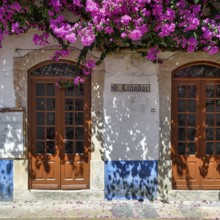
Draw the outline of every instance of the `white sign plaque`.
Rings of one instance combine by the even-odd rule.
[[[0,158],[15,158],[23,156],[24,150],[24,140],[23,119],[23,112],[21,111],[0,111]]]

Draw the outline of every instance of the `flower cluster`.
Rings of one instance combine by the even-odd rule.
[[[196,1],[178,0],[110,0],[64,0],[32,1],[30,0],[24,1],[2,0],[0,4],[0,47],[5,36],[12,34],[20,34],[31,28],[37,28],[41,33],[33,37],[34,43],[38,45],[47,45],[49,35],[54,37],[63,48],[55,53],[55,60],[60,56],[68,56],[68,45],[76,43],[78,38],[84,47],[79,59],[85,63],[87,53],[94,48],[99,48],[102,52],[101,61],[105,55],[119,47],[127,47],[133,49],[145,49],[145,55],[148,60],[157,60],[157,55],[161,49],[179,49],[191,52],[198,50],[203,50],[211,54],[219,53],[220,43],[220,9],[216,5],[211,5],[215,11],[211,11],[209,1],[205,0]],[[90,74],[95,65],[94,61],[87,62],[83,71],[86,75]],[[65,15],[65,11],[70,11],[74,19],[69,20]]]
[[[73,81],[69,80],[59,79],[59,80],[55,82],[55,86],[59,88],[65,88],[72,87],[73,85],[77,86],[81,86],[79,85],[85,82],[85,79],[83,77],[77,76],[73,78]]]
[[[93,69],[96,65],[95,61],[91,60],[87,60],[84,66],[83,71],[84,75],[90,75]]]

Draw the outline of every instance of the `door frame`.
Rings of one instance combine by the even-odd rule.
[[[172,190],[180,190],[180,188],[174,188],[173,183],[174,179],[173,175],[173,154],[175,151],[175,147],[172,145],[174,145],[176,136],[174,135],[177,131],[174,131],[174,118],[175,106],[176,104],[172,101],[176,100],[175,93],[174,91],[176,83],[175,82],[175,74],[184,69],[188,67],[200,65],[205,65],[212,66],[220,69],[220,65],[216,63],[208,61],[196,61],[194,62],[188,63],[181,66],[177,68],[171,72],[171,146],[170,151],[172,166],[171,165],[172,175],[171,183],[172,185]],[[204,84],[205,79],[204,78],[208,81],[212,82],[218,80],[219,80],[220,83],[220,78],[214,77],[181,77],[179,80],[184,83],[184,81],[186,82],[191,80],[192,82],[195,78],[195,81],[199,80],[200,94],[200,107],[199,111],[200,111],[202,116],[203,117],[199,118],[199,123],[201,126],[204,122],[205,118],[204,117],[205,113],[200,110],[204,107],[205,98],[204,96],[205,92],[203,91],[205,83]],[[202,148],[198,153],[198,157],[200,158],[200,162],[198,163],[202,164],[203,160],[201,158],[202,154],[204,154],[205,149],[203,145],[205,145],[205,141],[203,140],[205,135],[205,128],[201,128],[199,132],[200,137],[198,142],[202,144]],[[199,184],[200,190],[203,190],[203,186],[204,178],[199,173]],[[214,184],[212,190],[217,190],[217,189]],[[190,189],[185,189],[188,190]]]
[[[31,186],[32,182],[31,175],[31,168],[32,170],[31,162],[32,158],[31,141],[31,134],[30,130],[32,125],[31,114],[32,116],[31,109],[31,96],[33,87],[32,84],[32,78],[31,73],[36,69],[40,68],[40,67],[55,63],[64,63],[72,65],[76,65],[73,61],[65,60],[60,59],[59,61],[55,61],[49,60],[39,63],[28,70],[27,77],[27,103],[28,101],[27,108],[28,108],[27,113],[27,134],[28,142],[27,140],[28,162],[28,189],[32,189]],[[88,153],[88,161],[89,159],[88,166],[88,173],[89,171],[88,180],[88,185],[87,189],[90,189],[90,175],[91,171],[90,170],[91,150],[91,76],[83,76],[88,80],[90,92],[88,93],[89,97],[88,96],[89,104],[89,108],[88,115],[89,113],[90,122],[87,129],[88,131],[87,136],[89,137],[88,142],[87,140],[89,146],[87,151]],[[52,81],[53,77],[58,79],[59,78],[64,80],[69,78],[70,80],[71,76],[53,76],[47,75],[49,76],[33,76],[33,78],[42,79],[46,79],[46,81]],[[60,171],[61,173],[61,168]]]

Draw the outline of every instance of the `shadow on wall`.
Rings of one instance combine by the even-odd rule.
[[[153,160],[158,159],[159,152],[158,149],[159,135],[158,114],[157,110],[155,112],[151,112],[152,106],[157,109],[158,104],[153,95],[150,98],[149,95],[131,94],[121,94],[113,95],[110,97],[106,97],[106,102],[104,111],[104,115],[103,138],[104,139],[103,150],[105,160]]]
[[[164,117],[160,115],[160,149],[159,154],[160,162],[158,165],[158,176],[160,176],[160,178],[158,181],[158,193],[163,201],[167,201],[169,200],[168,196],[169,192],[172,188],[171,184],[172,182],[172,177],[170,174],[172,170],[172,163],[170,162],[171,158],[170,151],[170,140],[171,136],[170,129],[170,119],[166,114]],[[167,97],[163,97],[163,98],[161,105],[165,108],[167,104],[171,102],[170,97],[166,96]],[[169,113],[170,115],[170,109],[171,108],[167,107]]]
[[[0,160],[0,201],[12,201],[13,199],[13,161],[11,160]]]
[[[23,115],[22,111],[18,111],[14,110],[12,111],[8,111],[8,109],[0,109],[0,158],[14,158],[18,157],[23,156],[24,151],[23,130]]]
[[[104,107],[103,120],[104,122],[102,128],[99,129],[99,137],[101,132],[103,137],[101,154],[105,162],[105,198],[109,200],[116,199],[152,200],[157,199],[158,171],[158,144],[159,140],[158,133],[158,126],[157,122],[158,116],[158,112],[150,112],[151,106],[157,106],[158,104],[156,100],[148,94],[140,94],[121,93],[117,94],[110,94],[110,97],[106,97]]]

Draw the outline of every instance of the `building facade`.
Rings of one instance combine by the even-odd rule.
[[[50,58],[58,47],[56,45],[42,48],[34,46],[31,41],[32,32],[30,31],[21,37],[11,36],[3,42],[3,47],[0,52],[0,131],[0,201],[13,200],[29,200],[57,196],[78,199],[145,199],[152,200],[156,199],[171,200],[178,199],[219,200],[220,192],[220,70],[220,54],[210,56],[203,52],[190,53],[180,52],[164,52],[160,54],[161,64],[155,64],[128,50],[124,50],[112,54],[85,79],[85,83],[79,86],[74,86],[70,84],[80,50],[73,47],[70,54],[67,58],[54,62]],[[91,60],[98,55],[96,53],[88,55]]]

